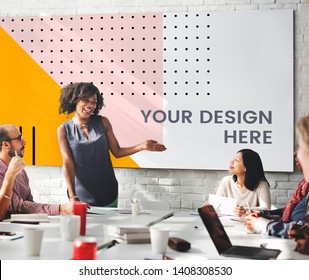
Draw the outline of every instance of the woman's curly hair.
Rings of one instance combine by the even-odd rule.
[[[77,102],[81,100],[86,99],[96,94],[97,100],[97,104],[95,109],[93,113],[95,115],[97,115],[103,106],[104,106],[103,97],[98,88],[91,83],[81,82],[79,83],[72,83],[65,86],[61,89],[61,93],[59,101],[60,102],[59,113],[60,114],[64,113],[65,114],[70,114],[76,110],[76,106]]]
[[[308,148],[309,150],[309,115],[306,115],[299,119],[296,125],[296,134],[298,138],[302,138],[302,139]]]

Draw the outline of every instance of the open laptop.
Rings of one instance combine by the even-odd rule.
[[[232,257],[254,259],[258,259],[262,260],[275,259],[277,258],[281,251],[276,249],[270,249],[258,247],[243,246],[233,245],[232,244],[218,216],[213,206],[212,205],[208,205],[198,209],[198,212],[212,240],[219,254],[223,256]]]

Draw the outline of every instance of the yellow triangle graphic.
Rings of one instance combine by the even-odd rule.
[[[57,127],[63,122],[67,120],[67,116],[58,114],[59,102],[60,86],[21,48],[14,39],[9,36],[4,29],[0,27],[0,55],[1,65],[0,70],[1,94],[2,105],[0,112],[0,123],[4,124],[8,123],[22,126],[22,133],[26,143],[26,147],[25,160],[27,164],[33,164],[33,158],[36,165],[49,165],[62,166],[62,159],[57,139]],[[121,159],[112,158],[113,165],[116,167],[140,167],[129,156]],[[33,140],[32,127],[35,127],[35,136]],[[31,148],[35,140],[35,149]]]

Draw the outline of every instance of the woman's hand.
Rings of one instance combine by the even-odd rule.
[[[294,239],[296,242],[297,243],[295,248],[294,250],[303,254],[305,254],[309,255],[309,225],[307,224],[302,225],[294,224],[290,231],[289,236],[289,237]]]
[[[140,150],[155,151],[159,152],[167,150],[166,149],[166,147],[162,144],[161,144],[154,140],[146,140],[146,141],[138,145],[140,146],[138,147]]]
[[[240,217],[244,215],[246,212],[245,208],[242,206],[238,206],[234,208],[234,213],[235,215]]]
[[[252,212],[254,213],[247,214],[247,215],[243,217],[243,222],[244,224],[250,232],[254,232],[254,225],[257,219],[259,218],[259,214],[256,212]]]
[[[305,238],[307,239],[298,239],[297,242],[296,248],[294,250],[303,254],[309,255],[309,237]]]
[[[202,205],[202,207],[210,205],[208,201],[206,200]]]

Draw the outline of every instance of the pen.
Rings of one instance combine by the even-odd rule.
[[[247,203],[248,212],[252,213],[251,212],[251,211],[248,201],[247,201],[246,205]]]
[[[261,243],[260,246],[262,248],[267,248],[267,243]]]

